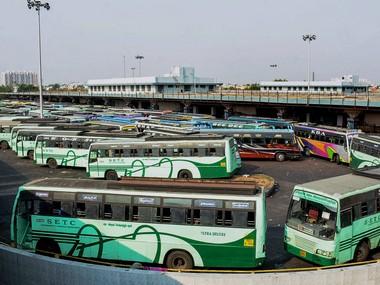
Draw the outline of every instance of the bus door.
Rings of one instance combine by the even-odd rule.
[[[41,163],[43,163],[44,159],[43,144],[47,145],[46,144],[46,142],[44,142],[41,140],[37,140],[36,146],[35,153],[36,162],[40,162],[38,160],[38,154],[40,154]]]
[[[336,254],[336,259],[337,259],[336,263],[344,262],[352,259],[352,235],[353,237],[352,228],[352,207],[341,211],[340,216],[340,223],[339,232],[337,233],[336,240],[337,249]]]
[[[88,161],[88,170],[87,168],[88,173],[93,172],[95,172],[98,176],[99,174],[99,169],[98,162],[99,152],[103,151],[105,150],[101,150],[94,149],[90,150]]]
[[[33,214],[33,210],[34,204],[32,199],[28,199],[24,194],[28,194],[22,191],[21,195],[21,199],[18,200],[15,216],[14,225],[14,233],[15,241],[16,245],[25,247],[26,242],[31,242],[31,240],[28,240],[28,234],[31,228],[31,214]]]

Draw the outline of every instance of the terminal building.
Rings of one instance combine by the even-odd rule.
[[[364,93],[368,92],[371,85],[367,80],[359,79],[359,75],[345,75],[340,78],[334,79],[330,81],[310,81],[310,93],[326,93],[331,94],[352,93]],[[308,92],[308,81],[261,81],[260,84],[260,91],[265,92],[274,92],[295,93]]]
[[[87,81],[88,91],[91,95],[116,95],[149,94],[162,93],[167,94],[190,93],[205,93],[215,91],[218,85],[222,85],[212,78],[196,77],[195,74],[195,69],[192,67],[183,67],[177,66],[172,68],[170,73],[160,76],[138,77],[118,78],[91,80]]]

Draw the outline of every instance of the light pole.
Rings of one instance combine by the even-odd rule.
[[[133,79],[135,75],[134,72],[136,68],[135,67],[131,67],[132,73],[132,75]]]
[[[123,76],[125,79],[126,75],[126,58],[127,57],[123,56]]]
[[[308,53],[308,92],[310,95],[310,74],[311,56],[311,41],[316,40],[316,35],[314,34],[305,34],[307,35],[303,35],[303,39],[306,43],[306,40],[309,44]]]
[[[269,66],[275,70],[277,67],[278,69],[278,65],[276,64],[270,64]],[[276,74],[276,72],[273,73]],[[274,80],[276,79],[275,77]],[[275,74],[275,76],[276,76],[276,75]]]
[[[39,83],[40,111],[40,117],[42,118],[44,117],[43,112],[43,104],[42,85],[42,65],[41,44],[41,38],[40,17],[40,13],[41,7],[46,9],[47,10],[51,9],[49,3],[42,3],[41,1],[33,0],[27,0],[27,7],[30,9],[35,8],[38,14],[38,29],[39,35],[38,33],[39,39]]]
[[[141,60],[144,59],[144,56],[140,55],[136,55],[135,57],[139,62],[139,77],[141,77]]]

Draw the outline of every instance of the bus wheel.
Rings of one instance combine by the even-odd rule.
[[[36,253],[47,256],[49,256],[53,257],[61,254],[61,251],[59,246],[57,242],[53,240],[49,239],[40,239],[37,244],[36,247]]]
[[[111,170],[110,170],[106,172],[105,177],[106,180],[118,180],[118,176],[116,172],[117,171]]]
[[[285,161],[286,157],[284,153],[278,152],[280,153],[276,153],[275,157],[276,161],[281,162]]]
[[[367,242],[363,241],[356,247],[356,249],[354,255],[354,261],[357,262],[361,262],[366,261],[369,255],[369,252],[370,250]]]
[[[182,170],[180,171],[179,172],[177,177],[179,178],[186,179],[192,179],[192,173],[188,170]]]
[[[27,155],[30,160],[34,160],[34,152],[35,151],[31,150],[29,151],[28,151]]]
[[[332,162],[337,163],[335,164],[340,164],[340,156],[338,154],[334,154],[332,158]]]
[[[51,159],[48,159],[47,163],[49,167],[49,168],[54,169],[56,169],[58,167],[58,163],[57,162],[54,158],[49,158]]]
[[[2,141],[1,144],[1,149],[4,150],[5,150],[9,148],[9,146],[7,142],[8,141]]]
[[[304,148],[304,154],[306,157],[310,157],[311,156],[311,152],[309,148],[305,147],[307,148]]]
[[[192,258],[188,253],[183,251],[176,250],[169,253],[169,254],[166,259],[166,265],[168,268],[177,269],[189,269],[193,268],[193,262]]]

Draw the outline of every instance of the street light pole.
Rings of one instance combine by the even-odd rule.
[[[314,34],[305,34],[307,35],[303,35],[303,39],[306,43],[307,40],[309,45],[308,48],[308,92],[310,95],[310,75],[311,57],[311,41],[316,40],[316,35]]]
[[[273,64],[269,65],[269,66],[275,70],[278,66],[277,64]],[[276,76],[276,72],[274,72],[275,77]],[[273,79],[276,80],[276,78]]]
[[[134,67],[131,68],[132,72],[132,77],[134,78],[135,75],[134,72],[136,68]]]
[[[140,55],[136,55],[135,57],[139,62],[139,77],[141,77],[141,60],[144,59],[144,56]]]
[[[123,56],[123,76],[125,79],[126,75],[126,58],[127,57]]]
[[[38,23],[39,53],[39,88],[40,108],[40,117],[42,118],[44,117],[43,112],[43,103],[42,84],[42,57],[41,38],[40,17],[40,13],[41,7],[46,9],[47,10],[51,9],[49,3],[42,3],[41,1],[33,0],[27,0],[27,7],[30,9],[34,8],[37,12],[38,16]]]

